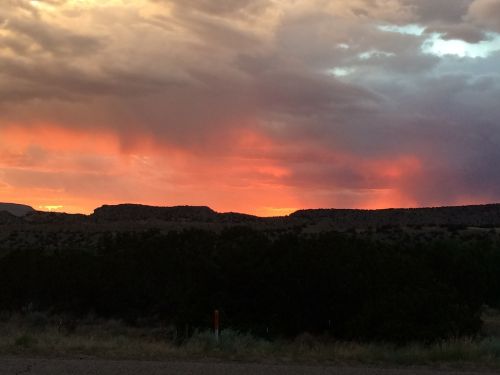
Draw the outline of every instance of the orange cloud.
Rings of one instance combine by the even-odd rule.
[[[263,215],[274,215],[287,211],[281,207],[295,207],[296,202],[290,188],[278,183],[279,177],[287,173],[285,168],[265,159],[260,159],[250,156],[230,154],[206,159],[191,152],[166,146],[162,148],[147,139],[136,142],[133,149],[124,149],[115,135],[67,130],[59,126],[40,126],[30,128],[11,126],[2,130],[0,141],[2,152],[0,156],[0,176],[2,200],[28,203],[39,208],[88,213],[101,204],[108,203],[132,202],[161,205],[191,204],[196,205],[205,204],[222,211],[235,210]],[[247,135],[240,140],[235,140],[236,144],[251,146],[256,139],[249,143]]]
[[[345,153],[337,153],[302,142],[278,143],[262,132],[245,130],[235,131],[230,137],[230,144],[225,150],[213,150],[209,157],[195,150],[171,146],[146,137],[138,137],[132,146],[123,147],[118,136],[111,133],[72,131],[53,125],[32,127],[12,126],[2,129],[0,140],[0,192],[3,201],[27,203],[39,209],[89,213],[100,205],[128,202],[156,205],[207,205],[219,211],[236,211],[265,216],[285,215],[302,208],[326,207],[371,209],[394,207],[410,207],[420,205],[405,189],[424,175],[422,162],[415,156],[405,155],[383,159],[371,159]]]

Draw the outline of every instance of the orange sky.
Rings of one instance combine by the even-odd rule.
[[[151,140],[137,141],[133,149],[123,149],[118,138],[112,134],[70,131],[58,126],[40,125],[28,128],[13,125],[2,129],[0,141],[1,148],[0,163],[3,183],[0,187],[2,200],[29,204],[38,209],[71,212],[89,213],[102,204],[114,204],[128,202],[156,205],[208,205],[218,211],[237,211],[266,216],[284,215],[301,208],[321,206],[330,193],[325,187],[310,188],[298,186],[290,180],[291,173],[285,164],[272,159],[272,152],[279,147],[263,136],[245,132],[232,141],[232,152],[215,155],[208,159],[188,151],[157,145]],[[407,206],[413,204],[392,186],[419,169],[419,161],[409,157],[396,161],[362,161],[343,156],[337,156],[346,164],[354,164],[372,178],[376,177],[387,183],[387,188],[350,192],[342,188],[335,204],[339,207],[349,207],[341,201],[351,194],[349,199],[361,208],[376,208],[392,206]]]

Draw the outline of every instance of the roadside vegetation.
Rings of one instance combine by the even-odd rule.
[[[307,333],[302,334],[293,339],[265,339],[228,329],[222,331],[218,342],[210,330],[194,332],[189,338],[179,339],[173,326],[133,327],[115,320],[105,321],[90,317],[77,322],[71,319],[37,312],[7,317],[3,315],[0,325],[0,356],[40,356],[54,358],[88,358],[154,360],[220,360],[280,363],[308,363],[348,365],[425,366],[452,368],[481,368],[500,369],[500,338],[498,334],[500,326],[500,313],[488,309],[484,315],[485,323],[481,336],[474,338],[459,338],[435,342],[431,344],[409,343],[402,345],[380,343],[339,342],[328,336],[313,336]]]

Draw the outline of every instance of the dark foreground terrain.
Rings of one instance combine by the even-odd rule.
[[[309,210],[297,212],[287,217],[261,218],[234,213],[217,213],[207,207],[154,207],[135,205],[103,206],[89,216],[46,213],[28,210],[18,217],[11,212],[26,208],[4,204],[0,216],[0,320],[7,321],[18,312],[30,317],[34,327],[57,323],[72,333],[87,316],[122,321],[133,327],[170,326],[164,335],[169,339],[181,343],[195,332],[210,329],[212,312],[219,309],[223,326],[271,340],[296,337],[304,333],[357,342],[428,343],[460,337],[477,337],[481,334],[482,316],[485,306],[500,308],[500,205],[368,211],[356,210]]]
[[[59,334],[80,334],[81,327],[103,321],[116,321],[138,330],[159,329],[154,336],[182,346],[198,333],[211,329],[214,310],[219,310],[222,327],[273,343],[308,335],[330,341],[430,345],[459,338],[481,341],[483,337],[484,313],[489,309],[500,309],[500,205],[367,211],[359,210],[303,210],[286,217],[262,218],[235,213],[218,213],[207,207],[154,207],[135,205],[103,206],[90,215],[72,215],[41,212],[17,205],[0,204],[0,322],[9,328],[19,315],[25,318],[26,331],[14,330],[5,347],[45,349],[35,337],[55,326]]]
[[[197,362],[164,362],[108,361],[89,359],[69,360],[45,359],[1,358],[0,363],[0,375],[64,375],[68,374],[77,375],[177,375],[181,374],[198,375],[323,375],[329,374],[334,375],[444,375],[451,374],[469,375],[492,374],[494,372],[482,371],[433,370],[429,369],[410,368],[400,369],[396,368],[390,369],[383,368],[322,366],[284,365],[235,363]]]

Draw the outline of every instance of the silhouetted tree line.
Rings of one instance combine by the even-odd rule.
[[[456,239],[429,241],[409,241],[404,236],[399,240],[383,241],[355,233],[338,233],[300,234],[293,231],[281,233],[268,233],[244,227],[235,227],[219,233],[196,229],[165,233],[153,230],[140,233],[104,233],[95,249],[75,248],[67,250],[40,248],[13,251],[0,257],[0,311],[18,311],[29,306],[37,310],[81,316],[91,313],[104,318],[120,318],[132,323],[151,317],[176,326],[182,333],[188,328],[210,328],[212,310],[219,309],[223,326],[271,337],[292,337],[303,332],[327,333],[339,339],[400,341],[428,341],[457,336],[478,334],[481,325],[480,314],[483,305],[500,306],[500,249],[495,242],[487,239],[464,241]]]

